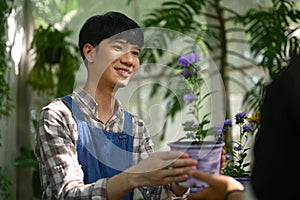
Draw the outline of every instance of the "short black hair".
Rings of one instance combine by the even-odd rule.
[[[122,38],[126,39],[129,43],[133,44],[138,45],[139,48],[142,48],[144,44],[144,36],[143,32],[138,24],[134,21],[125,15],[121,13],[113,11],[111,11],[101,15],[96,15],[89,18],[84,24],[80,31],[79,36],[79,41],[78,43],[83,61],[85,58],[83,52],[83,48],[85,44],[89,43],[95,47],[103,40],[114,36],[118,38]]]

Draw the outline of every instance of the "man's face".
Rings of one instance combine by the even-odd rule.
[[[140,65],[139,57],[140,50],[137,45],[130,44],[124,39],[112,39],[108,38],[100,42],[94,61],[94,66],[97,74],[100,74],[99,79],[98,85],[111,87],[116,88],[127,86],[128,82],[138,69]]]

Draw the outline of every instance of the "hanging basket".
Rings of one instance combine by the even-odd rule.
[[[54,48],[56,47],[49,47],[45,49],[45,57],[47,62],[51,64],[58,64],[60,61],[62,50],[62,48],[60,47]]]

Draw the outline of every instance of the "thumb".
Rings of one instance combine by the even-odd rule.
[[[208,174],[201,171],[195,170],[194,170],[189,173],[189,174],[194,177],[194,178],[199,179],[209,184],[209,185],[214,182],[213,174]]]

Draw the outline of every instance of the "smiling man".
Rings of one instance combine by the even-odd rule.
[[[88,77],[84,87],[75,89],[73,93],[54,100],[49,104],[42,108],[40,115],[39,130],[36,140],[36,155],[39,161],[42,190],[41,199],[123,199],[130,200],[135,198],[134,190],[138,188],[145,199],[170,199],[177,196],[184,196],[189,189],[179,187],[176,183],[186,180],[190,171],[195,169],[197,162],[181,152],[160,152],[154,153],[152,139],[143,121],[136,116],[125,111],[116,97],[118,89],[126,86],[137,71],[140,65],[139,54],[144,42],[143,32],[135,22],[123,14],[116,12],[110,12],[103,15],[93,16],[84,23],[79,35],[79,47],[88,72]]]

